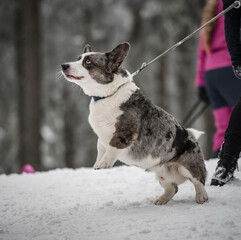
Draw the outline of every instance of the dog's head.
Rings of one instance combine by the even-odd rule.
[[[131,75],[127,71],[122,69],[120,66],[127,55],[130,48],[130,43],[121,43],[115,48],[111,51],[106,53],[92,52],[90,46],[86,45],[83,51],[83,54],[81,54],[77,61],[73,62],[66,63],[61,65],[63,74],[67,80],[75,83],[81,87],[87,95],[92,96],[96,96],[105,97],[110,95],[114,93],[120,86],[126,82],[131,81]]]

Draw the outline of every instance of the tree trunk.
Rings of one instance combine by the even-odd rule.
[[[75,166],[74,162],[75,152],[76,147],[75,144],[75,134],[77,121],[76,117],[76,113],[77,109],[75,105],[70,99],[70,95],[69,90],[68,88],[64,88],[63,91],[63,99],[65,99],[65,105],[66,105],[63,111],[64,125],[63,131],[64,135],[64,142],[65,150],[64,157],[65,163],[67,168],[74,168]]]
[[[41,112],[41,51],[40,28],[40,1],[36,0],[22,0],[18,2],[16,10],[16,59],[18,95],[18,119],[19,117],[18,157],[21,168],[24,164],[31,164],[35,169],[39,170],[41,169],[40,156],[40,134]]]

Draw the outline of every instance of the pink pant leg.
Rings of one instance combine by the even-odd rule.
[[[229,106],[225,106],[214,110],[213,111],[215,123],[216,131],[213,137],[213,151],[215,151],[220,148],[224,140],[224,135],[227,128],[230,116],[233,108]]]

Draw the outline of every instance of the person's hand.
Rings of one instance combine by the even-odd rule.
[[[198,87],[198,97],[199,99],[207,104],[211,103],[210,102],[207,94],[206,89],[205,87]]]
[[[241,79],[241,65],[235,65],[237,66],[233,66],[233,70],[236,77],[240,79]]]

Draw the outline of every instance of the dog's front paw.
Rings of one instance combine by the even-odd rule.
[[[109,162],[101,161],[99,161],[95,163],[93,167],[95,170],[101,169],[105,169],[110,168],[113,166],[113,163]]]
[[[159,198],[154,201],[155,206],[156,205],[165,205],[169,200],[166,199],[162,197]]]

